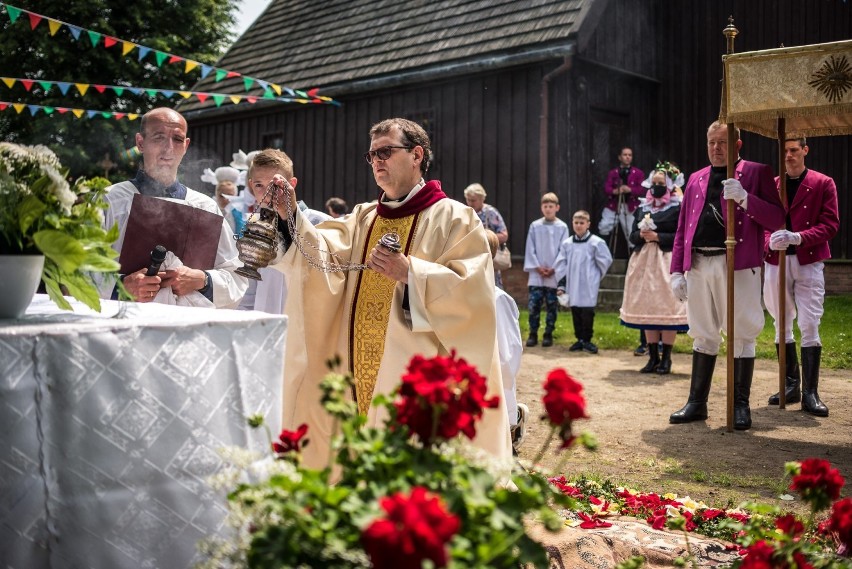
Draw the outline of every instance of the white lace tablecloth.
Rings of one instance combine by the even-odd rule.
[[[263,430],[250,430],[244,417],[261,412],[274,432],[280,423],[286,317],[260,313],[104,301],[100,316],[75,303],[75,314],[59,310],[43,295],[37,294],[24,319],[0,321],[0,568],[184,568],[193,565],[199,538],[224,532],[225,498],[211,490],[205,480],[222,466],[217,449],[237,445],[264,451],[269,445]]]

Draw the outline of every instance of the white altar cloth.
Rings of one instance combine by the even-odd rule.
[[[104,301],[100,316],[72,300],[76,313],[61,311],[44,295],[37,295],[23,319],[0,321],[0,568],[186,568],[196,561],[196,541],[213,534],[225,535],[226,497],[210,489],[205,480],[223,466],[217,450],[229,446],[243,446],[265,452],[269,444],[264,430],[251,430],[244,418],[260,412],[275,433],[280,421],[286,317],[264,313]]]

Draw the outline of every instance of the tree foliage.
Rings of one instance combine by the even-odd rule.
[[[208,64],[214,64],[234,38],[231,32],[238,0],[91,0],[77,3],[66,0],[12,0],[13,6],[73,25]],[[45,20],[31,31],[29,19],[23,12],[13,25],[4,8],[0,8],[0,75],[34,80],[187,90],[200,78],[199,70],[184,74],[184,65],[164,63],[158,68],[152,52],[140,62],[138,49],[122,56],[121,43],[106,49],[102,39],[95,48],[84,31],[76,41],[65,25],[52,37]],[[26,144],[43,144],[53,149],[73,176],[103,175],[105,169],[97,164],[106,157],[120,167],[110,175],[116,177],[133,170],[133,165],[121,159],[122,151],[133,146],[133,135],[138,129],[138,121],[97,118],[77,118],[71,114],[39,112],[33,117],[27,109],[20,113],[8,109],[0,113],[0,140]],[[55,85],[46,93],[36,84],[29,93],[18,82],[11,88],[0,82],[0,100],[7,102],[144,114],[154,106],[172,106],[178,101],[161,96],[135,95],[126,90],[120,97],[110,88],[101,93],[91,88],[84,97],[73,86],[64,96]]]

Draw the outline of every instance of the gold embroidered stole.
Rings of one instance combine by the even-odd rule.
[[[360,273],[355,295],[354,307],[351,315],[350,336],[350,360],[355,381],[355,394],[359,413],[366,415],[370,407],[385,346],[385,342],[393,296],[397,282],[373,270],[365,270]],[[409,247],[414,235],[418,213],[398,219],[389,219],[376,216],[364,245],[362,262],[366,261],[370,251],[384,234],[392,232],[399,235],[403,253],[407,254]]]

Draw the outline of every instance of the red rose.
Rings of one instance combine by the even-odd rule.
[[[847,554],[852,553],[852,498],[848,497],[834,503],[831,514],[828,526],[829,530],[836,533],[838,539],[844,547],[843,549]]]
[[[801,551],[797,551],[793,553],[793,558],[796,564],[795,569],[814,569],[814,566],[808,562],[806,557]]]
[[[300,452],[308,443],[308,439],[302,440],[307,432],[308,428],[307,424],[301,424],[296,431],[282,430],[279,436],[279,442],[272,442],[273,449],[276,453],[281,454],[292,452]]]
[[[804,526],[793,514],[787,514],[789,515],[782,516],[776,519],[775,524],[777,529],[794,538],[798,537],[804,533]]]
[[[543,385],[545,393],[543,400],[546,416],[552,425],[559,428],[559,435],[562,442],[561,448],[568,448],[576,438],[572,432],[572,424],[575,419],[589,418],[586,414],[586,403],[582,393],[582,385],[571,377],[564,369],[556,368],[549,373]]]
[[[646,520],[654,529],[661,530],[665,528],[667,520],[667,511],[665,507],[663,507],[653,512]]]
[[[775,552],[774,548],[763,540],[761,540],[740,551],[740,554],[745,556],[743,562],[740,566],[740,569],[774,569],[775,567],[772,561],[772,557]]]
[[[449,356],[439,356],[429,359],[418,356],[413,357],[409,364],[407,373],[403,376],[398,398],[395,404],[398,422],[404,425],[422,441],[427,443],[454,438],[461,433],[471,439],[475,438],[477,421],[481,418],[484,409],[499,407],[499,397],[486,398],[488,381],[462,358],[456,358],[454,349]]]
[[[448,560],[446,545],[461,526],[459,519],[446,511],[438,497],[429,495],[424,487],[416,487],[412,489],[410,497],[399,493],[381,500],[381,507],[387,513],[387,517],[375,520],[363,532],[361,538],[363,546],[375,569],[419,569],[422,565],[422,561],[428,559],[437,567],[446,567]]]
[[[577,512],[578,517],[580,517],[582,521],[579,527],[583,529],[588,529],[607,528],[612,526],[612,524],[608,522],[604,521],[599,518],[597,514],[593,514],[591,517],[583,512]]]
[[[793,477],[790,489],[799,493],[803,500],[811,504],[812,509],[818,511],[828,507],[830,502],[839,498],[841,490],[845,483],[844,479],[837,469],[832,468],[829,462],[821,459],[809,458],[801,462],[799,474]]]

